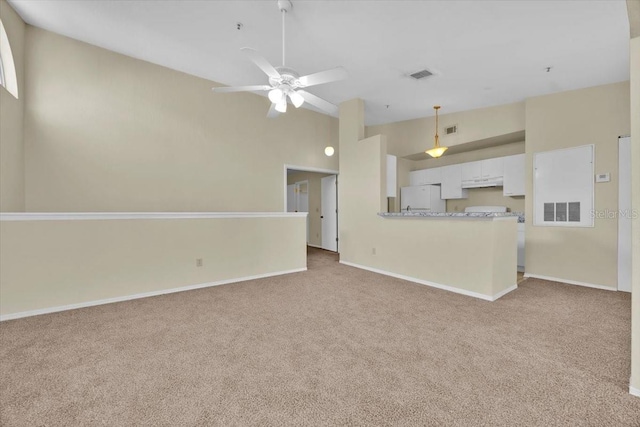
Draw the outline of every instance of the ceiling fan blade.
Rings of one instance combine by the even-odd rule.
[[[348,76],[346,69],[342,67],[337,67],[332,69],[331,69],[308,75],[300,77],[298,80],[303,87],[306,87],[323,84],[340,80],[346,79]]]
[[[272,78],[279,78],[280,74],[267,60],[254,49],[246,47],[240,49],[266,74]]]
[[[331,103],[310,93],[303,90],[296,91],[303,97],[305,101],[314,106],[330,114],[338,114],[338,107]]]
[[[268,118],[276,118],[281,114],[275,109],[276,105],[275,103],[272,103],[268,112],[267,117]]]
[[[254,86],[249,86],[227,87],[215,87],[211,89],[215,92],[222,93],[238,92],[249,91],[265,91],[273,89],[268,85],[252,85]]]

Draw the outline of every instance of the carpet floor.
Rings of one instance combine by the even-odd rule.
[[[306,272],[3,322],[0,326],[0,424],[4,426],[73,426],[77,425],[152,426],[244,426],[391,425],[395,426],[440,425],[640,426],[640,398],[628,395],[630,368],[630,295],[530,279],[521,282],[517,290],[492,303],[337,264],[337,255],[311,248]]]

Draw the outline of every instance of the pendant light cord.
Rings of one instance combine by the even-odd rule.
[[[436,121],[435,138],[435,142],[434,146],[437,147],[439,147],[439,143],[438,128],[439,127],[438,122],[438,111],[439,107],[437,108],[434,107],[436,112]]]

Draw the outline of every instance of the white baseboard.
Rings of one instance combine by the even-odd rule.
[[[634,396],[639,397],[640,397],[640,389],[635,388],[631,386],[629,386],[629,393]]]
[[[277,276],[306,271],[307,267],[296,269],[243,277],[181,287],[161,290],[124,296],[91,301],[41,309],[27,311],[4,315],[0,315],[0,322],[10,320],[39,315],[89,307],[143,298],[192,290],[221,285]]]
[[[498,294],[493,295],[491,301],[494,301],[500,298],[510,292],[517,289],[517,284],[515,284],[510,287],[503,290],[503,291],[496,293]]]
[[[518,288],[516,284],[492,296],[466,290],[450,286],[415,278],[374,268],[361,265],[341,260],[340,263],[346,265],[357,268],[392,277],[420,284],[468,296],[492,302],[512,291]]]
[[[307,243],[307,246],[316,248],[321,249],[325,249],[322,246],[316,245],[311,244]]]
[[[576,285],[586,287],[604,290],[615,291],[618,289],[607,286],[576,281],[558,278],[540,275],[535,274],[525,273],[524,276],[526,278],[534,278],[551,281],[563,283],[572,285]]]

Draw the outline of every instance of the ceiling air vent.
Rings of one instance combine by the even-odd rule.
[[[418,80],[434,75],[429,70],[425,69],[418,71],[409,75],[411,77],[417,80]]]

